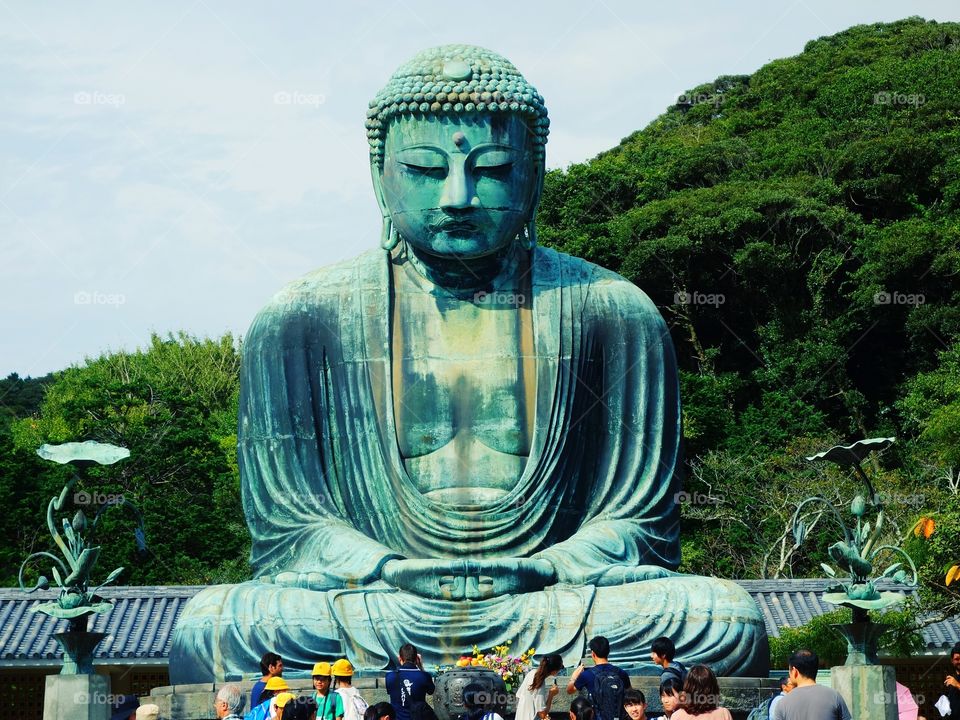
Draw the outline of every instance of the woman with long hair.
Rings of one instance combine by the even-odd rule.
[[[570,720],[596,720],[596,713],[590,701],[581,696],[577,696],[570,704],[569,716]]]
[[[732,720],[732,716],[729,710],[719,706],[721,699],[719,686],[716,676],[712,670],[705,665],[694,665],[689,671],[683,686],[681,707],[673,713],[671,720],[689,720],[693,718],[700,720]]]
[[[534,720],[538,718],[544,720],[548,718],[553,699],[559,690],[554,679],[548,688],[548,678],[555,678],[564,667],[561,656],[556,654],[542,656],[538,667],[529,671],[525,676],[517,690],[516,720]]]

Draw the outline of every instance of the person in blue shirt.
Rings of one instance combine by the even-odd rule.
[[[618,720],[623,714],[622,700],[624,692],[631,687],[629,677],[625,671],[609,662],[609,641],[604,636],[596,636],[590,640],[589,646],[594,664],[593,668],[586,668],[581,664],[573,672],[567,686],[567,693],[571,695],[585,688],[589,693],[592,702],[600,720]],[[608,693],[602,691],[601,685],[610,686],[602,682],[602,678],[612,677],[618,680],[616,691],[619,695],[619,699],[606,697]],[[604,704],[608,704],[607,713],[603,711]]]
[[[398,657],[400,664],[398,669],[387,673],[386,678],[386,688],[396,713],[397,720],[411,720],[410,709],[413,704],[419,702],[424,702],[426,695],[433,695],[435,688],[433,677],[423,670],[421,657],[414,645],[407,643],[400,648]]]
[[[250,705],[251,710],[259,705],[261,701],[261,694],[265,687],[267,682],[273,677],[281,677],[283,672],[283,662],[281,658],[278,654],[271,652],[267,652],[262,657],[260,663],[260,668],[262,675],[261,679],[255,682],[251,690]]]
[[[660,676],[661,684],[671,677],[678,679],[681,684],[685,681],[687,674],[687,669],[683,664],[675,660],[676,647],[671,639],[667,637],[659,637],[652,642],[651,653],[651,660],[657,665],[662,668]]]

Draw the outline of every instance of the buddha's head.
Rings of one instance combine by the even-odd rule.
[[[366,122],[374,186],[384,219],[384,247],[391,250],[401,239],[423,253],[446,258],[473,259],[502,252],[518,241],[530,246],[535,242],[534,218],[544,178],[544,148],[550,123],[541,97],[508,60],[493,52],[475,46],[450,45],[424,50],[398,69],[370,105]]]

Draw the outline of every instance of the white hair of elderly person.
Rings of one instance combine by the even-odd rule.
[[[239,718],[244,705],[244,696],[238,684],[232,683],[221,687],[217,694],[215,702],[215,709],[218,720],[231,720],[235,718]]]

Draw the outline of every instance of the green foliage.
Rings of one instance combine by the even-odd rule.
[[[798,649],[807,649],[815,652],[823,665],[829,667],[845,662],[847,645],[845,640],[831,625],[851,622],[851,612],[847,609],[841,608],[813,618],[805,624],[796,628],[781,628],[779,637],[770,637],[770,656],[772,669],[787,669],[789,656]]]
[[[949,467],[960,467],[960,345],[955,345],[950,349],[939,354],[939,365],[933,370],[917,374],[906,383],[906,393],[900,405],[905,413],[907,424],[918,430],[922,447],[935,455],[942,465]]]
[[[218,340],[199,340],[184,334],[164,338],[154,335],[145,351],[106,354],[56,374],[47,389],[38,413],[12,422],[13,468],[1,477],[35,478],[36,485],[25,493],[31,505],[17,520],[28,518],[29,535],[20,540],[0,567],[2,581],[13,584],[20,559],[49,541],[43,530],[43,509],[64,478],[64,469],[35,459],[33,452],[40,444],[92,439],[128,447],[132,457],[113,466],[91,469],[87,486],[76,489],[90,498],[89,515],[108,497],[121,495],[139,507],[145,520],[149,550],[146,556],[137,555],[133,541],[134,518],[126,511],[115,510],[103,517],[97,532],[104,541],[100,567],[125,566],[122,583],[143,584],[227,582],[246,579],[249,538],[243,522],[236,457],[236,426],[240,355],[230,334]],[[0,483],[0,501],[5,493],[14,501],[25,489],[8,483]]]
[[[779,637],[770,637],[770,656],[772,669],[787,669],[790,655],[798,649],[807,649],[816,652],[822,667],[841,665],[845,662],[847,654],[847,643],[841,634],[831,626],[852,622],[852,612],[847,608],[840,607],[815,618],[796,628],[781,628]],[[918,620],[917,605],[908,603],[895,610],[869,613],[872,621],[890,625],[889,630],[880,638],[879,654],[892,657],[909,657],[923,650],[925,644],[918,630]]]
[[[816,492],[845,503],[857,492],[847,476],[800,460],[832,444],[877,435],[897,435],[899,444],[871,467],[881,491],[923,496],[924,502],[888,506],[888,540],[899,542],[922,512],[941,513],[952,507],[937,474],[960,472],[960,126],[960,25],[912,18],[893,23],[858,26],[808,43],[801,55],[774,61],[749,76],[722,77],[684,93],[687,99],[594,160],[548,173],[538,223],[541,242],[618,270],[648,293],[667,318],[680,362],[688,492],[715,496],[709,504],[684,503],[681,532],[685,570],[750,577],[762,572],[820,576],[816,550],[802,558],[791,552],[783,532],[798,501]],[[838,532],[825,518],[817,521],[806,548],[825,548]],[[938,559],[923,570],[926,582],[934,582],[934,565],[948,559],[932,549]]]

